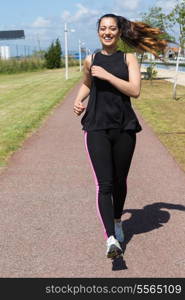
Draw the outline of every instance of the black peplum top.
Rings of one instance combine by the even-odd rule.
[[[81,124],[83,125],[82,130],[89,131],[99,130],[113,128],[119,128],[123,130],[130,130],[136,132],[140,132],[142,128],[133,109],[131,104],[130,97],[126,95],[121,92],[115,87],[107,81],[92,76],[92,83],[88,102],[85,113],[81,120]],[[125,56],[122,51],[118,51],[110,55],[105,55],[100,52],[96,53],[93,61],[91,66],[94,65],[100,66],[117,77],[122,79],[128,81],[129,79],[128,67],[125,61]]]

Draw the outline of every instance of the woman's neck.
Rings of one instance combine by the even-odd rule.
[[[102,53],[106,55],[110,55],[116,52],[116,50],[117,52],[116,47],[112,48],[107,48],[103,47],[101,51],[102,51]]]

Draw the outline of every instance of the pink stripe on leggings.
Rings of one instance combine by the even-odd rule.
[[[99,190],[99,186],[98,181],[96,176],[95,171],[93,167],[91,159],[89,153],[87,145],[87,131],[84,131],[85,142],[85,146],[89,160],[90,164],[92,168],[93,173],[96,187],[96,205],[97,213],[102,224],[104,229],[104,238],[106,239],[108,238],[104,224],[99,210],[98,200]]]

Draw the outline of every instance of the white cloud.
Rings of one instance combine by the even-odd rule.
[[[69,11],[65,10],[62,14],[61,17],[63,21],[68,22],[74,22],[72,23],[78,22],[82,22],[87,21],[91,22],[91,19],[95,17],[97,18],[98,17],[100,12],[98,10],[92,9],[86,7],[82,4],[80,3],[78,3],[76,4],[77,10],[73,16]]]
[[[89,14],[90,10],[83,5],[79,3],[76,5],[78,8],[78,9],[75,15],[74,16],[74,21],[79,21]]]
[[[31,26],[34,27],[39,28],[43,28],[50,27],[51,23],[51,21],[42,17],[39,16],[32,24]]]
[[[118,0],[114,1],[116,2],[116,8],[117,6],[122,9],[134,10],[138,8],[142,2],[141,0]]]
[[[64,10],[61,16],[62,20],[64,21],[68,21],[71,17],[71,13],[69,11],[65,10]]]

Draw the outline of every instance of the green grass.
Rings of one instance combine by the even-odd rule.
[[[8,159],[13,152],[20,148],[24,140],[38,128],[47,116],[63,99],[66,94],[82,77],[82,73],[79,72],[78,67],[71,67],[69,70],[69,80],[65,80],[65,69],[45,70],[34,72],[29,72],[17,74],[5,75],[0,75],[0,167],[6,166]]]
[[[162,143],[166,146],[171,154],[185,172],[185,87],[178,85],[177,88],[177,100],[172,99],[173,84],[164,80],[154,80],[151,86],[150,81],[142,80],[142,85],[140,97],[136,99],[132,99],[132,106],[141,114],[143,118],[153,129],[156,134],[159,138]]]
[[[41,58],[32,56],[30,57],[21,58],[19,59],[13,58],[6,60],[4,60],[0,59],[0,74],[17,74],[23,72],[31,72],[45,69],[46,71],[46,62],[44,58]],[[68,61],[69,67],[79,66],[79,61],[69,56]],[[63,56],[61,59],[61,68],[64,68],[65,66],[65,59]],[[83,65],[83,61],[82,59],[82,63]]]
[[[37,57],[28,57],[26,58],[17,59],[13,58],[6,60],[4,60],[0,59],[0,74],[10,74],[24,72],[29,72],[39,70],[46,68],[45,64],[45,60]]]

